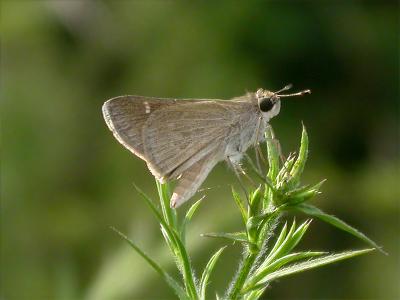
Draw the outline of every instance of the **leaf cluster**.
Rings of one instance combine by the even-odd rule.
[[[255,169],[262,182],[258,187],[249,192],[248,201],[243,201],[242,197],[232,188],[232,194],[240,213],[243,225],[243,229],[237,232],[229,233],[223,232],[202,234],[207,237],[220,238],[240,244],[244,249],[242,258],[239,264],[237,272],[223,297],[215,297],[227,299],[259,299],[271,282],[279,278],[360,255],[379,248],[373,241],[357,230],[335,216],[326,213],[315,206],[307,203],[311,199],[320,193],[320,189],[325,180],[313,185],[302,185],[300,180],[308,157],[308,136],[304,125],[298,155],[292,154],[284,161],[280,158],[279,148],[271,128],[267,129],[266,136],[269,169],[266,175]],[[181,222],[178,218],[177,211],[171,208],[169,202],[170,194],[169,185],[157,183],[160,208],[135,185],[135,188],[150,208],[160,225],[161,231],[167,245],[182,276],[181,281],[175,279],[123,234],[115,229],[118,234],[129,243],[134,250],[146,260],[149,264],[166,282],[173,290],[180,299],[206,299],[207,286],[212,272],[218,260],[226,246],[219,249],[212,255],[205,267],[199,280],[196,278],[185,243],[185,234],[187,225],[201,203],[201,199],[193,204],[187,211]],[[302,213],[312,218],[317,218],[366,242],[372,248],[332,253],[317,251],[295,251],[296,246],[300,243],[311,223],[311,218],[299,224],[294,220],[289,227],[287,222],[278,230],[280,221],[284,215],[291,212]]]

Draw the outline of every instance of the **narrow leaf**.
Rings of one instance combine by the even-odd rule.
[[[174,231],[160,213],[151,199],[138,187],[134,184],[134,186],[137,191],[142,197],[150,208],[153,213],[156,217],[160,223],[161,227],[164,231],[162,231],[162,232],[167,243],[173,253],[180,253],[178,252],[177,252],[178,242],[179,238],[178,238],[174,235]]]
[[[286,197],[288,197],[288,203],[291,205],[296,205],[309,200],[315,196],[316,195],[321,193],[319,190],[324,182],[327,180],[325,179],[311,187],[307,186],[305,186],[301,189],[297,189],[290,192],[286,194]]]
[[[278,259],[268,266],[268,270],[265,274],[269,273],[276,270],[285,265],[292,262],[322,255],[327,254],[327,252],[314,252],[310,251],[308,252],[304,252],[292,253],[282,257]]]
[[[156,217],[159,222],[165,222],[162,216],[159,212],[159,211],[151,199],[134,183],[133,182],[134,187],[139,194],[145,201],[153,213]]]
[[[245,232],[226,233],[221,232],[223,233],[209,233],[201,234],[202,237],[221,238],[227,239],[236,242],[245,243],[249,243],[247,236]]]
[[[169,247],[170,246],[172,252],[175,254],[176,262],[183,275],[185,286],[188,293],[192,299],[197,299],[198,297],[196,288],[194,275],[188,254],[185,247],[180,239],[179,235],[175,231],[168,227],[169,226],[165,223],[161,223],[161,228],[163,232],[164,236],[166,236],[167,244],[170,239]]]
[[[269,171],[267,176],[273,181],[276,177],[279,171],[279,161],[278,142],[276,139],[271,126],[268,126],[267,131],[266,129],[265,136],[267,145],[268,157]]]
[[[279,248],[286,237],[287,229],[287,224],[285,221],[285,223],[280,233],[280,234],[275,243],[269,254],[269,256],[274,255],[274,252],[276,252],[278,248]]]
[[[295,197],[304,193],[309,190],[310,190],[310,185],[305,185],[291,190],[285,193],[284,196],[288,198],[290,198]]]
[[[283,241],[281,241],[282,232],[275,245],[273,249],[268,255],[262,264],[261,267],[265,267],[267,266],[273,261],[281,256],[283,251],[282,251],[285,247],[288,242],[291,238],[295,230],[296,224],[295,220],[294,220],[291,227],[288,232],[284,237]],[[286,232],[286,223],[285,226],[283,230],[281,230]]]
[[[259,282],[263,278],[270,273],[275,271],[285,265],[289,263],[309,258],[323,255],[328,253],[324,252],[313,252],[304,252],[292,253],[282,257],[276,260],[267,266],[263,268],[259,268],[257,272],[249,279],[244,289],[245,290],[251,289],[251,287]]]
[[[287,179],[289,173],[295,161],[296,157],[294,153],[290,153],[284,164],[278,174],[276,180],[279,187],[283,184],[285,179]]]
[[[247,300],[256,300],[260,299],[264,292],[266,288],[265,286],[264,288],[263,288],[256,290],[252,291],[249,293],[245,295],[244,299]]]
[[[235,201],[240,211],[244,224],[246,224],[248,216],[247,213],[246,209],[245,209],[242,201],[238,193],[234,190],[233,186],[231,187],[232,191],[232,194]]]
[[[365,235],[353,227],[349,225],[335,216],[324,213],[323,211],[316,207],[308,204],[299,204],[301,205],[291,207],[293,209],[318,218],[325,222],[330,224],[344,231],[349,233],[358,238],[362,240],[371,246],[383,253],[386,254],[374,241],[370,239]]]
[[[166,235],[171,242],[169,245],[171,247],[171,251],[176,254],[177,260],[182,268],[182,272],[184,277],[185,286],[191,298],[197,298],[197,294],[194,277],[192,269],[188,255],[184,246],[178,235],[175,230],[168,225],[153,203],[148,196],[141,191],[141,189],[134,185],[135,188],[142,197],[146,202],[162,226],[165,231]]]
[[[226,246],[225,246],[221,248],[211,257],[206,266],[201,277],[200,284],[199,283],[200,289],[200,299],[206,300],[206,289],[208,282],[208,280],[218,259],[222,253]]]
[[[288,254],[301,240],[308,228],[312,220],[307,220],[299,226],[296,230],[291,236],[285,244],[283,248],[282,248],[280,252],[280,256]]]
[[[111,227],[112,230],[116,233],[130,245],[141,257],[145,259],[145,260],[166,282],[174,291],[180,299],[188,299],[190,298],[186,295],[185,291],[181,285],[177,282],[164,270],[153,260],[147,255],[138,247],[124,234],[115,228]]]
[[[261,280],[258,284],[251,287],[251,290],[254,290],[265,287],[270,282],[279,278],[298,273],[329,264],[350,258],[373,251],[375,249],[362,249],[364,250],[349,251],[313,259],[290,266],[279,270],[269,274]]]
[[[269,266],[273,262],[278,259],[287,254],[296,246],[303,236],[307,229],[309,225],[310,221],[303,222],[296,230],[296,222],[294,221],[289,231],[284,240],[280,242],[278,247],[274,246],[273,251],[271,251],[263,263],[262,263],[260,268],[265,268]]]
[[[163,224],[160,224],[160,229],[163,236],[166,242],[168,247],[174,256],[177,257],[179,254],[179,252],[176,246],[176,244],[174,238],[168,232],[168,231]],[[179,267],[182,268],[181,264]]]
[[[262,198],[261,187],[263,186],[259,185],[259,187],[251,194],[250,198],[250,202],[252,210],[253,211],[258,211],[259,209],[259,205],[260,201]]]
[[[289,180],[288,185],[292,185],[293,186],[297,185],[300,180],[300,177],[304,169],[307,160],[308,154],[308,135],[305,127],[303,123],[301,142],[301,143],[297,160],[295,162],[290,172],[291,177]]]
[[[260,218],[256,216],[249,218],[246,224],[247,237],[248,237],[249,242],[254,243],[258,242],[257,241],[258,235],[258,228],[262,221],[262,218]]]
[[[190,207],[186,214],[181,226],[180,234],[181,236],[182,242],[185,243],[186,227],[188,223],[189,223],[191,219],[201,202],[205,197],[206,196],[203,196]]]

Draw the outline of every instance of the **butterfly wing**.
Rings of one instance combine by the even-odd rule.
[[[154,112],[148,119],[143,128],[143,144],[145,154],[149,168],[156,177],[160,179],[174,179],[193,164],[212,152],[218,152],[224,144],[224,141],[229,138],[233,130],[237,130],[238,120],[240,116],[239,112],[241,105],[237,102],[208,100],[169,106]],[[221,153],[221,159],[224,159]]]
[[[219,159],[219,153],[214,151],[215,152],[211,152],[201,159],[193,164],[183,172],[179,178],[171,199],[171,207],[176,208],[193,196],[197,190],[206,178],[214,166],[218,163]]]
[[[225,149],[230,139],[240,142],[240,132],[246,129],[252,130],[249,125],[250,110],[255,106],[245,98],[232,101],[187,99],[183,100],[134,96],[121,96],[107,101],[103,106],[103,114],[108,126],[118,141],[133,153],[146,161],[151,172],[159,181],[178,179],[171,201],[172,207],[177,207],[191,197],[196,191],[216,164],[225,157]]]
[[[175,104],[177,100],[171,99],[146,97],[138,96],[121,96],[109,100],[105,102],[102,108],[104,118],[109,128],[113,133],[116,139],[124,146],[133,153],[146,161],[143,145],[142,130],[143,126],[152,113],[157,110],[164,107]]]
[[[229,138],[232,132],[240,130],[237,126],[240,117],[244,111],[248,111],[250,102],[242,101],[201,100],[193,99],[178,100],[174,99],[145,97],[139,96],[121,96],[108,100],[103,106],[103,115],[108,126],[118,141],[125,147],[133,153],[146,161],[150,170],[155,177],[161,181],[176,178],[192,165],[210,153],[219,153],[225,139]]]

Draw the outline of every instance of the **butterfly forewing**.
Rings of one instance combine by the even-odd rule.
[[[138,96],[121,96],[108,100],[102,107],[104,117],[108,126],[113,133],[117,140],[133,153],[143,159],[146,160],[144,152],[142,132],[142,128],[149,117],[150,117],[151,113],[159,109],[176,103],[176,100],[172,99],[155,98]]]
[[[177,176],[192,164],[202,158],[209,153],[217,150],[220,146],[222,141],[228,137],[237,117],[220,102],[224,101],[203,101],[194,103],[187,103],[166,107],[155,112],[150,116],[143,128],[144,149],[148,164],[153,173],[161,177],[173,178]]]

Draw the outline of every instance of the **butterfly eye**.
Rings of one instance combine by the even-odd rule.
[[[271,98],[263,98],[259,103],[259,107],[262,112],[267,112],[271,110],[273,108],[274,104]]]

